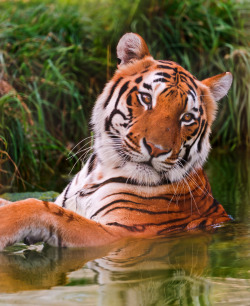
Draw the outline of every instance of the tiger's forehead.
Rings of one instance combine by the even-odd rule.
[[[126,69],[122,71],[123,77],[134,81],[140,89],[143,88],[147,90],[156,91],[163,89],[178,90],[189,95],[195,95],[198,88],[197,79],[190,73],[182,67],[176,63],[171,61],[153,60],[143,60],[137,63],[134,63]]]
[[[165,62],[155,61],[156,63],[150,67],[150,69],[145,74],[143,80],[145,82],[150,82],[152,87],[159,87],[159,83],[165,85],[164,87],[170,87],[178,89],[184,92],[188,92],[190,90],[195,92],[198,87],[195,78],[187,71],[179,65],[172,62]]]

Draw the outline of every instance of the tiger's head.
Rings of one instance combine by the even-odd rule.
[[[110,170],[121,169],[122,173],[142,184],[158,184],[166,180],[173,182],[178,181],[191,172],[201,167],[206,159],[210,149],[209,136],[217,107],[216,102],[226,95],[232,83],[232,75],[228,72],[200,81],[175,62],[156,60],[151,56],[144,40],[139,35],[132,33],[127,33],[120,40],[117,47],[118,68],[114,76],[106,86],[103,92],[99,97],[94,108],[92,119],[95,135],[95,141],[94,148],[100,162]]]

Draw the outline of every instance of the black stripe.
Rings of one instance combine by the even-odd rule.
[[[189,127],[193,127],[192,126],[197,124],[197,122],[194,122],[185,126]],[[193,137],[193,134],[192,135]]]
[[[161,95],[165,93],[165,92],[171,88],[170,86],[170,88],[168,87],[164,89],[160,94]],[[167,98],[168,93],[166,96]]]
[[[109,120],[111,125],[112,125],[112,122],[111,122],[114,116],[118,114],[119,115],[125,120],[127,119],[125,114],[119,110],[117,109],[115,109],[111,112]]]
[[[184,104],[184,105],[185,110],[188,102],[188,97],[186,97]]]
[[[109,197],[116,195],[125,195],[134,196],[140,199],[147,200],[162,200],[171,201],[169,200],[173,201],[171,196],[173,195],[171,194],[169,194],[170,198],[164,197],[166,196],[162,197],[160,196],[146,197],[140,196],[136,194],[125,192],[117,192],[119,193],[114,193],[107,196],[102,199],[103,200]],[[168,195],[167,193],[166,195]]]
[[[177,85],[179,82],[180,76],[178,72],[175,77],[175,81]]]
[[[199,126],[198,126],[191,135],[191,136],[195,136],[197,133],[199,129]]]
[[[141,76],[139,77],[135,80],[136,83],[139,84],[142,80],[142,76]]]
[[[168,82],[168,80],[163,78],[160,78],[153,81],[154,82]]]
[[[192,92],[193,90],[193,93],[196,97],[196,93],[193,87],[187,83],[186,84],[189,88]]]
[[[190,146],[186,146],[186,151],[184,157],[182,158],[181,165],[183,167],[185,166],[188,161],[189,163],[189,154],[191,149],[196,142],[202,132],[205,122],[205,120],[202,120],[201,127],[200,125],[200,130],[198,135],[194,141]]]
[[[188,76],[191,82],[192,82],[196,89],[198,88],[198,87],[194,81],[194,79],[192,77]]]
[[[191,146],[187,145],[189,146],[185,146],[186,149],[185,154],[182,159],[181,162],[180,166],[183,168],[186,164],[188,161],[189,163],[189,156],[191,148]]]
[[[170,232],[174,231],[178,231],[185,228],[188,224],[189,223],[184,223],[186,224],[171,226],[172,227],[168,227],[164,229],[157,232],[157,235],[160,235],[164,233],[164,232],[168,232],[172,231]]]
[[[129,120],[128,119],[120,110],[116,109],[114,109],[111,113],[109,118],[106,118],[105,121],[105,131],[110,131],[110,126],[114,129],[113,125],[112,124],[112,120],[114,116],[118,114],[119,115],[125,120]],[[116,132],[119,134],[119,131]]]
[[[150,84],[144,83],[143,82],[143,87],[149,90],[152,90],[152,86]]]
[[[202,228],[206,227],[206,225],[207,219],[203,220],[203,221],[199,223],[198,228]]]
[[[105,127],[104,128],[107,133],[110,129],[110,123],[109,118],[105,118]]]
[[[204,129],[199,140],[198,145],[198,152],[201,152],[201,148],[202,142],[206,132],[208,124],[207,125],[207,121]]]
[[[205,120],[202,120],[201,126],[199,134],[192,145],[192,147],[197,140],[202,132],[205,122]]]
[[[135,86],[129,91],[128,96],[135,91],[137,91],[137,86]]]
[[[132,102],[131,104],[132,100],[131,96],[128,96],[127,101],[127,105],[130,106],[131,106]],[[130,107],[129,112],[131,112],[131,108]]]
[[[67,194],[71,185],[73,180],[68,184],[68,185],[66,189],[64,194],[64,198],[62,203],[62,207],[65,207],[65,203],[67,199]]]
[[[94,193],[96,190],[93,190],[93,191],[86,193],[83,191],[77,192],[80,198],[81,197],[85,197],[90,195]]]
[[[215,199],[213,199],[213,202],[209,207],[204,214],[206,217],[211,214],[218,210],[219,205],[220,203]],[[215,211],[211,212],[211,211],[214,207]]]
[[[180,78],[182,82],[187,82],[187,78],[183,75],[180,75]]]
[[[105,225],[111,226],[115,226],[124,228],[129,231],[134,232],[143,232],[145,230],[145,226],[141,225],[133,226],[129,226],[115,222],[111,222],[113,223],[108,223]]]
[[[195,101],[195,94],[191,91],[193,90],[189,90],[187,93],[191,95],[194,101]]]
[[[200,106],[199,110],[201,117],[203,114],[203,110],[202,106]]]
[[[119,183],[132,185],[139,186],[143,187],[142,184],[137,182],[136,180],[124,177],[114,177],[116,178],[111,178],[99,184],[93,185],[91,188],[93,189],[98,188],[110,183]],[[164,179],[166,180],[160,182],[156,184],[151,184],[146,186],[153,187],[165,185],[171,184],[171,183],[168,179]]]
[[[113,205],[114,204],[126,202],[124,203],[130,203],[138,205],[145,205],[147,204],[139,203],[132,201],[120,199],[119,200],[115,200],[109,203],[102,207],[93,214],[90,218],[91,219],[97,215],[102,211],[107,208]]]
[[[127,81],[121,88],[119,92],[119,94],[116,101],[115,106],[116,109],[117,107],[117,106],[121,97],[126,90],[128,89],[128,85],[130,82],[131,81]]]
[[[88,167],[87,175],[89,175],[92,171],[94,168],[95,164],[94,162],[96,158],[96,154],[94,153],[93,153],[90,158],[89,160]]]
[[[166,91],[170,89],[171,89],[170,91],[165,97],[169,96],[168,95],[172,94],[172,90],[171,88],[174,86],[168,85],[161,93],[160,95],[164,94]]]
[[[132,151],[136,151],[137,152],[136,148],[135,148],[128,143],[126,139],[124,141],[127,147],[131,149]]]
[[[111,226],[116,226],[125,228],[130,231],[136,231],[140,232],[144,231],[147,226],[160,226],[169,224],[174,223],[179,221],[183,221],[187,219],[186,217],[184,218],[182,218],[171,220],[158,223],[149,223],[139,224],[131,226],[126,225],[115,222],[105,224]],[[179,227],[184,225],[176,225],[176,227]]]
[[[198,88],[198,87],[194,81],[192,77],[181,71],[180,70],[179,74],[184,75],[188,78],[189,78],[189,79],[193,84],[196,89]]]
[[[158,215],[167,214],[176,213],[176,211],[159,211],[157,212],[144,209],[135,208],[122,206],[123,207],[118,206],[118,207],[113,208],[109,210],[106,212],[105,212],[104,216],[113,211],[119,209],[123,209],[132,211],[136,211],[142,213],[152,215]]]
[[[177,69],[167,65],[157,65],[157,68],[164,69],[168,69],[175,70]]]
[[[113,94],[115,89],[120,82],[120,81],[124,78],[120,77],[113,86],[107,99],[104,104],[103,108],[106,108]]]
[[[171,75],[167,73],[163,72],[158,72],[160,73],[156,73],[155,75],[164,76],[166,78],[171,78]]]
[[[116,195],[125,195],[134,196],[144,200],[164,200],[168,201],[175,202],[175,200],[173,200],[173,194],[165,194],[165,196],[160,196],[146,197],[140,196],[136,194],[124,192],[117,192],[119,193],[114,193],[106,196],[103,198],[101,199],[103,200],[109,197]],[[186,196],[190,195],[190,193],[189,191],[186,193],[181,194],[181,196]],[[194,188],[193,192],[197,190],[200,187],[195,187],[195,190]],[[174,196],[176,197],[178,196],[178,200],[179,202],[180,195],[179,195]],[[165,197],[168,196],[169,196],[169,198]],[[147,204],[142,204],[145,205]],[[172,212],[171,210],[170,212]]]
[[[96,186],[101,186],[105,185],[109,183],[125,183],[131,185],[142,186],[142,184],[137,182],[136,180],[120,176],[121,177],[117,177],[113,178],[107,180],[102,183],[95,185]],[[157,186],[168,185],[172,183],[167,179],[164,179],[166,180],[160,182],[160,183],[148,185],[147,186],[155,187]]]

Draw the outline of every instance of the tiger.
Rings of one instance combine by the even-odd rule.
[[[157,60],[153,58],[144,39],[136,33],[126,33],[119,41],[117,47],[118,65],[113,77],[107,84],[95,103],[91,120],[94,137],[93,152],[84,166],[60,194],[54,203],[35,199],[28,199],[11,203],[2,203],[0,210],[0,250],[16,242],[23,240],[28,244],[43,241],[50,245],[60,247],[89,247],[106,245],[122,239],[156,237],[182,231],[190,231],[202,228],[207,228],[231,220],[221,204],[212,195],[211,188],[203,168],[210,149],[209,137],[217,109],[217,102],[227,94],[232,83],[232,73],[226,72],[200,81],[176,62],[168,60]]]

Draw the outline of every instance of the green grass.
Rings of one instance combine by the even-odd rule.
[[[112,75],[116,66],[115,48],[120,37],[126,32],[131,31],[136,32],[143,36],[149,45],[151,53],[158,59],[170,59],[178,62],[200,79],[229,70],[234,74],[234,83],[228,98],[221,102],[218,118],[214,127],[213,142],[219,146],[225,146],[232,149],[238,146],[248,146],[250,141],[249,64],[249,49],[247,32],[244,28],[244,20],[248,20],[249,14],[242,15],[240,9],[248,5],[237,1],[215,0],[205,1],[189,0],[185,1],[129,0],[125,1],[105,0],[65,1],[61,0],[29,1],[0,1],[0,72],[5,80],[13,86],[19,95],[8,94],[0,99],[0,184],[0,190],[13,189],[13,186],[39,189],[39,184],[42,178],[45,183],[40,184],[45,188],[51,188],[51,181],[57,177],[56,168],[65,175],[74,163],[65,160],[69,150],[85,137],[89,136],[88,123],[93,103],[107,81]],[[75,170],[80,168],[79,162]]]

